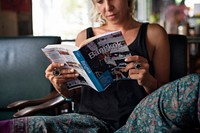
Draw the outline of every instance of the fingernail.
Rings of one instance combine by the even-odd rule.
[[[126,57],[124,61],[127,62],[128,60]]]
[[[77,77],[80,75],[77,73],[74,75]]]
[[[74,69],[70,69],[71,72],[74,72]]]
[[[65,66],[65,64],[63,63],[61,63],[61,66]]]

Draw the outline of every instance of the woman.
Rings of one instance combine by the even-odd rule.
[[[89,28],[84,30],[79,33],[76,39],[76,45],[80,47],[81,42],[88,38],[98,35],[118,30],[121,30],[127,44],[133,56],[126,59],[127,62],[131,62],[126,66],[126,71],[130,74],[128,75],[132,80],[119,81],[114,83],[105,91],[101,93],[96,92],[89,88],[84,87],[78,92],[77,90],[71,91],[66,91],[63,84],[68,80],[76,78],[79,75],[74,70],[68,69],[62,69],[61,76],[55,76],[51,73],[55,68],[62,67],[62,64],[58,64],[54,63],[49,66],[46,71],[46,76],[52,83],[58,92],[65,97],[74,99],[80,99],[79,113],[88,114],[97,117],[104,121],[109,125],[116,130],[117,129],[124,125],[128,117],[136,105],[141,99],[155,90],[160,86],[169,81],[169,69],[170,63],[169,58],[169,44],[166,32],[163,28],[156,24],[143,24],[136,21],[133,17],[133,0],[92,0],[93,5],[95,10],[94,12],[97,16],[96,20],[100,21],[101,25],[98,27]],[[139,70],[133,68],[136,62],[140,62],[141,66]],[[76,93],[79,97],[72,95]]]
[[[90,88],[82,87],[80,91],[75,90],[71,92],[63,89],[64,83],[68,80],[76,78],[79,75],[74,70],[68,69],[63,69],[61,76],[57,77],[51,74],[53,70],[58,67],[62,67],[63,64],[51,64],[46,71],[46,76],[52,83],[58,92],[65,97],[70,98],[79,102],[79,114],[88,114],[90,116],[86,119],[86,115],[84,115],[84,119],[78,114],[78,118],[87,120],[92,117],[96,120],[95,122],[103,124],[100,126],[105,126],[107,131],[127,132],[150,131],[164,131],[163,129],[170,131],[172,127],[175,127],[172,121],[170,126],[165,126],[169,124],[164,123],[161,127],[152,124],[152,119],[161,123],[164,121],[145,116],[137,112],[149,113],[148,108],[143,108],[140,104],[148,106],[147,102],[149,99],[153,101],[151,104],[153,110],[157,110],[150,113],[154,114],[158,110],[164,110],[163,108],[158,106],[155,99],[158,97],[165,98],[160,96],[163,93],[170,93],[176,90],[169,89],[165,86],[155,93],[155,97],[149,96],[144,101],[139,104],[135,110],[134,109],[141,99],[169,81],[170,66],[169,45],[167,34],[163,28],[156,24],[141,23],[135,20],[133,16],[133,6],[134,0],[92,0],[92,4],[94,9],[93,13],[94,19],[92,19],[101,23],[99,27],[91,27],[84,30],[79,33],[76,39],[76,45],[80,47],[81,42],[88,38],[98,35],[118,30],[121,30],[127,44],[133,56],[127,58],[126,61],[130,63],[126,66],[126,70],[132,80],[118,81],[112,84],[106,91],[99,93]],[[144,122],[136,119],[136,115],[149,119],[148,122],[141,125],[136,122]],[[199,76],[190,76],[189,80],[198,82]],[[180,83],[185,84],[184,80],[189,78],[188,77],[170,85],[174,86]],[[134,68],[135,62],[140,62],[141,66],[139,70]],[[148,128],[147,129],[143,128],[149,124],[155,127],[153,128]],[[159,119],[163,117],[162,113],[160,116]],[[168,96],[169,99],[174,96]],[[179,88],[180,90],[185,88]],[[166,117],[167,119],[171,117]],[[177,91],[173,93],[179,92]]]
[[[179,121],[175,121],[177,117],[174,112],[170,117],[170,112],[174,109],[171,105],[171,98],[178,98],[172,94],[179,94],[179,90],[182,97],[189,96],[187,100],[182,103],[186,109],[190,109],[187,105],[192,105],[192,107],[196,107],[198,97],[199,83],[199,76],[195,75],[189,76],[166,85],[157,90],[161,86],[169,81],[170,65],[169,48],[169,44],[166,32],[163,28],[156,24],[141,23],[136,21],[133,17],[133,6],[134,0],[91,0],[95,10],[93,13],[94,19],[102,24],[98,27],[88,28],[79,33],[76,40],[76,45],[80,46],[81,42],[90,37],[117,30],[121,30],[123,35],[132,55],[125,60],[129,63],[126,67],[127,75],[133,80],[128,80],[118,81],[114,83],[107,89],[103,92],[99,93],[88,87],[84,87],[69,92],[63,85],[68,81],[77,78],[79,74],[73,69],[62,68],[64,64],[54,63],[49,65],[46,71],[46,78],[49,79],[56,89],[63,97],[70,98],[74,101],[79,103],[79,113],[75,113],[58,116],[41,116],[27,117],[29,132],[43,131],[44,132],[111,132],[149,132],[170,131],[174,127],[184,127],[182,126],[177,126]],[[61,69],[61,75],[57,76],[52,73],[57,68]],[[196,116],[190,115],[195,119],[188,118],[193,123],[198,121]],[[135,69],[136,62],[140,62],[141,67],[139,69]],[[192,108],[190,113],[193,114],[197,111],[197,108]],[[181,113],[189,112],[179,108]],[[184,91],[188,88],[192,88],[191,91]],[[172,105],[177,105],[174,101]],[[193,93],[187,93],[192,91]]]

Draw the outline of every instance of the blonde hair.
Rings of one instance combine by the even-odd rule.
[[[100,24],[101,25],[107,24],[106,23],[106,19],[104,18],[103,17],[98,11],[95,5],[95,4],[94,0],[91,0],[91,2],[92,8],[90,13],[91,19],[92,22],[96,22]],[[128,4],[130,11],[131,12],[129,12],[132,18],[134,18],[135,6],[135,0],[128,0]]]

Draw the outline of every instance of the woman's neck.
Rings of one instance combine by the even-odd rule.
[[[135,28],[133,27],[137,27],[137,24],[138,22],[131,18],[127,20],[120,23],[121,24],[117,23],[107,23],[101,27],[108,30],[108,31],[112,31],[121,30],[123,32],[125,32],[129,30]]]

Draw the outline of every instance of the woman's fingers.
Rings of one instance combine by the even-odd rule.
[[[128,71],[129,78],[137,80],[137,81],[139,85],[143,85],[148,81],[144,81],[147,79],[149,72],[149,65],[147,59],[140,56],[134,55],[136,56],[131,56],[126,59],[126,60],[124,61],[129,62],[126,67],[125,70]]]
[[[125,59],[126,62],[143,62],[148,63],[147,59],[141,56],[135,55],[134,56],[130,56]]]
[[[47,68],[45,72],[45,77],[50,80],[52,84],[55,84],[53,85],[57,87],[55,88],[60,88],[62,85],[70,80],[77,78],[79,75],[74,69],[70,68],[63,67],[66,65],[58,63],[53,63],[51,64],[50,64]]]
[[[147,68],[148,70],[148,61],[146,60],[147,59],[140,56],[135,55],[133,56],[129,56],[128,59],[127,57],[125,61],[128,62],[129,62],[126,67],[125,70],[128,71],[131,69],[143,69]]]
[[[69,77],[69,78],[74,77],[78,76],[77,75],[76,71],[74,69],[70,68],[65,68],[64,66],[66,65],[58,63],[57,63],[54,63],[50,64],[47,68],[45,72],[45,76],[47,79],[51,79],[49,77],[53,75],[56,76],[66,75],[68,74],[70,75],[66,76],[66,78]]]
[[[126,65],[125,71],[128,71],[132,69],[137,70],[135,72],[139,73],[138,72],[138,70],[145,69],[149,70],[147,69],[149,69],[149,64],[145,62],[130,62],[128,65],[127,63],[127,67]]]

